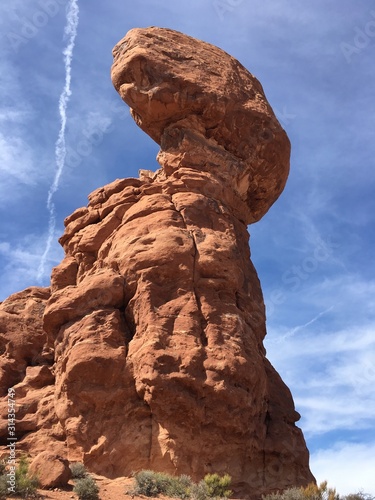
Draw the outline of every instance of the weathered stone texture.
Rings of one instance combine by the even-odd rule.
[[[41,488],[45,489],[59,487],[65,487],[72,476],[69,466],[69,462],[65,459],[48,451],[45,451],[36,456],[29,466],[29,474],[37,477]]]
[[[11,297],[0,306],[0,323],[5,349],[1,366],[5,386],[13,385],[21,398],[28,398],[34,409],[18,417],[23,440],[31,453],[41,452],[38,440],[72,461],[83,461],[90,470],[113,478],[145,468],[187,474],[198,480],[208,472],[230,473],[237,489],[257,498],[263,493],[312,481],[305,441],[295,422],[299,419],[290,392],[266,358],[263,343],[265,333],[265,311],[259,280],[250,258],[247,225],[260,219],[281,193],[289,173],[289,140],[271,110],[258,81],[237,61],[216,47],[165,28],[134,29],[114,48],[113,82],[139,126],[162,146],[157,158],[162,168],[155,173],[142,171],[139,179],[120,179],[90,194],[88,207],[78,209],[65,220],[66,231],[60,240],[66,252],[65,260],[53,270],[50,289],[31,289]]]

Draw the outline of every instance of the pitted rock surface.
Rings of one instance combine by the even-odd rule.
[[[309,456],[302,433],[295,423],[299,418],[287,387],[264,355],[265,311],[259,279],[250,259],[247,224],[258,221],[280,195],[289,173],[289,140],[276,119],[257,80],[231,56],[213,46],[166,28],[133,29],[114,49],[113,82],[140,127],[161,145],[158,160],[161,167],[157,172],[141,171],[139,179],[120,179],[90,194],[88,206],[77,210],[65,220],[65,231],[60,240],[66,257],[52,272],[50,289],[35,289],[27,300],[38,304],[31,329],[24,304],[26,291],[0,304],[0,325],[10,301],[22,301],[16,316],[7,316],[1,335],[6,346],[2,376],[21,395],[29,391],[29,399],[38,390],[47,401],[42,410],[35,401],[33,418],[27,412],[18,419],[25,429],[20,442],[33,456],[42,451],[37,442],[49,442],[49,451],[73,461],[83,461],[89,470],[110,477],[129,475],[136,470],[151,469],[177,474],[188,474],[198,481],[208,472],[230,473],[237,493],[246,492],[247,498],[260,498],[261,494],[314,481],[308,465]],[[23,324],[22,348],[9,351],[17,323]],[[32,361],[28,352],[35,336],[42,340]]]

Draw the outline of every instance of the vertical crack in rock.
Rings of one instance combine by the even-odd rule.
[[[309,454],[301,431],[295,424],[299,419],[290,392],[264,355],[265,315],[260,282],[250,259],[247,225],[260,220],[282,192],[289,172],[290,143],[265,97],[261,84],[237,61],[221,49],[172,30],[153,27],[131,30],[113,50],[112,82],[122,98],[129,105],[136,124],[161,146],[157,158],[161,168],[155,173],[140,171],[140,179],[119,179],[89,195],[89,206],[77,210],[65,220],[65,233],[60,239],[66,257],[52,272],[50,289],[31,288],[12,296],[0,304],[0,374],[2,387],[14,386],[17,400],[23,409],[17,422],[21,448],[34,456],[48,449],[71,461],[83,461],[91,471],[110,477],[124,476],[143,469],[190,475],[197,482],[207,473],[231,474],[236,497],[257,500],[264,494],[315,481],[309,469]],[[6,439],[7,421],[0,417],[0,443]],[[0,399],[0,415],[6,415],[7,395]]]
[[[193,276],[193,283],[195,300],[201,317],[201,328],[200,335],[202,346],[205,347],[208,345],[208,341],[206,333],[207,321],[202,311],[202,307],[200,298],[198,295],[196,283],[198,278],[199,280],[199,275],[197,269],[197,261],[199,257],[199,254],[196,240],[194,230],[191,230],[190,233],[193,241],[194,247],[194,253]]]
[[[193,292],[194,294],[195,300],[201,319],[200,337],[202,346],[206,347],[208,343],[207,337],[205,333],[207,326],[207,322],[204,316],[202,311],[201,302],[199,297],[197,291],[196,283],[199,278],[199,274],[197,270],[197,261],[199,256],[194,229],[189,228],[183,214],[183,210],[177,208],[172,195],[171,200],[177,213],[179,214],[186,230],[190,237],[194,246],[193,264],[192,271]]]

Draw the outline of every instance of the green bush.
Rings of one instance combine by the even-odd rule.
[[[160,494],[175,498],[183,499],[202,500],[206,500],[210,498],[228,498],[231,494],[229,488],[231,481],[230,475],[226,475],[222,477],[216,474],[209,474],[199,484],[194,484],[189,476],[183,475],[176,477],[163,473],[156,472],[148,470],[144,470],[134,475],[135,483],[135,487],[129,493],[135,495],[143,495],[149,497],[156,497]]]
[[[375,500],[375,497],[371,495],[360,491],[360,492],[350,494],[345,496],[344,499],[345,500]]]
[[[208,489],[207,485],[204,480],[202,480],[197,484],[193,484],[191,488],[190,489],[190,498],[193,500],[206,500],[208,497]]]
[[[263,496],[263,500],[306,500],[306,497],[305,497],[302,489],[297,487],[293,487],[286,490],[282,493],[275,493]]]
[[[0,463],[0,499],[5,499],[7,495],[8,491],[7,479],[6,474],[6,464],[4,459]]]
[[[69,465],[70,471],[71,469],[72,477],[75,479],[80,479],[86,477],[88,474],[83,464],[79,462],[74,462],[76,463],[72,463]]]
[[[327,481],[323,481],[318,485],[314,483],[310,483],[309,485],[304,488],[302,487],[301,489],[303,493],[305,499],[312,500],[339,500],[339,496],[334,488],[328,488],[328,484]]]
[[[185,498],[190,498],[190,489],[192,484],[193,484],[190,477],[184,475],[177,477],[167,475],[168,480],[164,494],[169,497],[187,499]]]
[[[263,496],[263,500],[375,500],[375,497],[362,492],[350,494],[345,496],[340,496],[336,491],[336,489],[328,487],[327,480],[318,485],[313,483],[312,483],[305,487],[296,487],[290,488],[281,493],[280,492]]]
[[[143,495],[149,497],[156,497],[160,494],[170,497],[182,499],[201,500],[218,499],[226,499],[231,496],[232,492],[229,488],[231,483],[231,477],[227,474],[221,477],[217,474],[207,474],[204,479],[197,484],[193,483],[190,477],[185,475],[175,477],[165,473],[161,473],[148,470],[144,470],[134,475],[135,482],[135,486],[132,491],[126,492],[135,495]],[[340,497],[335,488],[328,488],[327,480],[318,485],[313,483],[305,487],[293,487],[281,492],[266,495],[261,498],[264,500],[375,500],[374,496],[360,492]]]
[[[22,456],[16,468],[15,475],[15,482],[14,493],[9,491],[9,486],[6,468],[1,467],[0,484],[0,498],[3,499],[8,498],[15,495],[24,498],[31,498],[36,496],[37,490],[39,483],[37,477],[33,476],[29,476],[28,471],[28,463],[26,457]]]
[[[8,489],[7,479],[5,475],[1,475],[0,478],[0,499],[7,499]]]
[[[190,499],[190,490],[193,485],[190,476],[183,475],[176,477],[163,473],[156,472],[148,470],[145,470],[138,473],[134,476],[136,484],[134,488],[130,493],[137,495],[143,495],[149,497],[156,497],[160,494],[163,494],[169,497],[184,499]]]
[[[148,497],[157,497],[159,493],[164,492],[166,488],[164,476],[163,474],[154,472],[149,470],[145,470],[138,473],[134,476],[136,483],[133,493],[136,494],[140,494],[144,495]]]
[[[86,476],[77,480],[74,487],[73,491],[77,494],[80,500],[99,500],[99,489],[95,481],[90,475],[86,475]]]
[[[193,483],[190,477],[186,475],[182,475],[178,477],[169,476],[169,483],[167,486],[165,493],[166,496],[173,497],[181,499],[190,499],[190,490]]]
[[[227,474],[221,477],[216,473],[214,474],[207,474],[204,479],[207,486],[208,496],[210,498],[228,498],[233,492],[229,489],[231,482],[231,477]]]

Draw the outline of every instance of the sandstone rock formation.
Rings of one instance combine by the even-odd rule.
[[[250,260],[247,225],[260,219],[278,197],[286,182],[289,166],[289,141],[266,100],[260,83],[241,65],[222,50],[169,29],[134,29],[114,48],[113,82],[138,125],[161,146],[158,158],[161,168],[156,173],[142,172],[139,179],[120,179],[90,194],[88,207],[78,209],[65,220],[65,231],[60,241],[65,251],[65,259],[52,272],[50,289],[30,289],[13,296],[0,305],[0,325],[3,387],[15,387],[20,407],[17,420],[20,447],[35,455],[45,449],[73,461],[83,461],[89,470],[113,478],[146,468],[180,474],[185,473],[198,480],[208,472],[230,473],[237,491],[247,491],[248,498],[293,485],[304,485],[314,480],[308,466],[308,452],[300,429],[294,423],[299,419],[290,392],[266,358],[263,341],[266,332],[264,304],[257,274]],[[2,445],[6,443],[6,419],[1,420]],[[0,415],[5,417],[6,397]]]
[[[71,471],[69,467],[69,462],[65,459],[48,451],[45,451],[36,456],[29,467],[29,473],[37,477],[38,478],[40,487],[45,489],[49,488],[53,488],[61,486],[66,486],[72,475]]]

